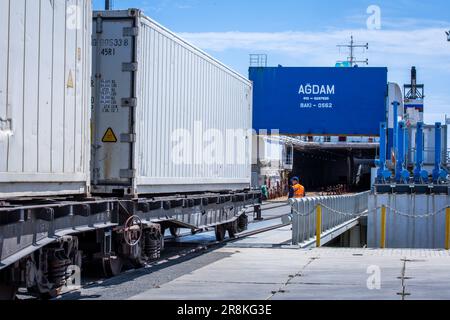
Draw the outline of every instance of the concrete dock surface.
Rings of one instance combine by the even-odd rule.
[[[157,266],[135,270],[64,296],[63,299],[100,300],[277,300],[385,300],[450,299],[450,252],[443,250],[370,249],[359,248],[355,249],[325,247],[313,249],[298,249],[287,244],[291,231],[289,226],[232,242],[223,247],[193,256],[172,260]]]
[[[324,248],[305,250],[282,248],[233,248],[221,248],[218,252],[227,255],[226,257],[167,283],[157,288],[152,288],[129,298],[141,300],[151,299],[202,300],[218,299],[223,300],[381,300],[450,299],[450,255],[447,251],[431,250],[387,250]]]

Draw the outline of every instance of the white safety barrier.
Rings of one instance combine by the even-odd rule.
[[[292,210],[292,244],[297,245],[316,237],[316,246],[320,248],[321,242],[321,236],[323,233],[364,215],[368,213],[368,202],[370,191],[353,195],[315,197],[298,199],[291,199],[290,203]]]

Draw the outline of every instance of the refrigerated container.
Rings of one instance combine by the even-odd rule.
[[[231,190],[241,190],[250,187],[251,176],[252,85],[250,81],[146,16],[140,10],[131,9],[124,11],[94,11],[93,36],[93,105],[92,188],[95,193],[116,193],[128,195],[182,193]],[[231,139],[236,141],[231,148]],[[235,133],[236,139],[230,138]]]
[[[17,197],[84,194],[89,192],[89,182],[90,136],[89,132],[90,104],[91,54],[92,13],[90,0],[60,0],[48,1],[2,0],[0,4],[0,199]]]

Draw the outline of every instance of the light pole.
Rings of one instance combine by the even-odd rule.
[[[449,41],[450,43],[450,31],[447,31],[445,32],[447,36],[447,41]]]
[[[105,10],[112,10],[112,0],[105,0]]]

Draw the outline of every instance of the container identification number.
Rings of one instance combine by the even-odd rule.
[[[100,54],[104,56],[113,56],[117,53],[116,52],[114,48],[105,48],[101,50]]]
[[[124,39],[116,38],[114,39],[94,39],[92,40],[92,44],[93,46],[106,47],[128,47],[130,43],[129,40],[130,39]]]

